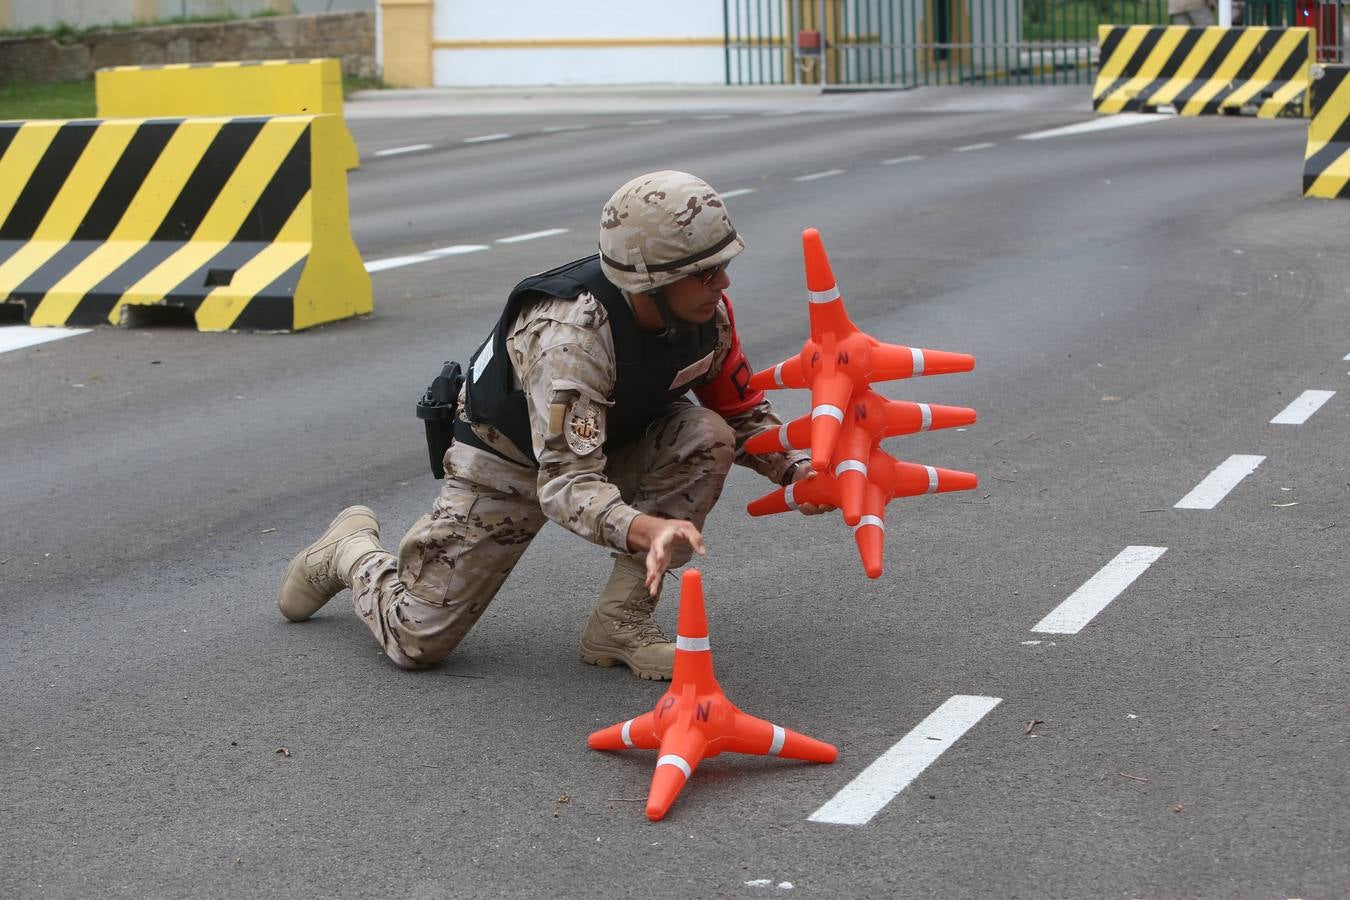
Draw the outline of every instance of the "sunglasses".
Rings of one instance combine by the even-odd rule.
[[[708,269],[695,273],[699,279],[704,288],[711,288],[713,284],[725,270],[727,266],[726,262]]]

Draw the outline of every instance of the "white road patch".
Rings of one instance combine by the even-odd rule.
[[[554,228],[497,239],[496,243],[508,244],[522,242],[567,233],[569,229],[563,228]]]
[[[804,182],[844,174],[845,170],[839,169],[832,169],[830,170],[822,171],[794,177],[793,180],[799,182]]]
[[[1074,135],[1159,122],[1174,121],[1173,117],[1162,115],[1131,113],[1122,113],[1117,115],[1104,116],[1091,120],[1057,128],[1016,136],[1020,140],[1035,140]]]
[[[755,192],[756,189],[750,188],[743,188],[730,191],[722,192],[720,196],[724,199],[747,195]]]
[[[22,325],[0,326],[0,353],[24,348],[86,333],[91,329],[84,329],[53,327],[38,327]]]
[[[1001,698],[957,694],[946,701],[809,817],[809,821],[828,824],[865,825],[971,727],[1001,702]]]
[[[497,133],[493,134],[471,137],[463,139],[463,143],[472,144],[490,142],[504,140],[514,136],[510,133]]]
[[[377,151],[373,154],[376,157],[383,157],[392,156],[432,149],[432,144],[418,144],[398,147]]]
[[[1251,474],[1266,458],[1260,455],[1244,455],[1234,454],[1222,463],[1176,504],[1174,508],[1183,509],[1212,509],[1234,488],[1247,476]]]
[[[416,254],[370,261],[365,263],[366,272],[376,272],[430,261],[449,256],[465,254],[490,249],[485,245],[453,245]]]
[[[894,165],[917,161],[924,159],[923,155],[909,155],[907,156],[880,160],[880,164],[885,165]]]
[[[1064,634],[1076,634],[1107,606],[1151,565],[1166,552],[1166,547],[1130,546],[1123,550],[1104,567],[1030,630],[1035,632]]]
[[[1296,425],[1305,423],[1312,415],[1337,392],[1329,390],[1305,390],[1302,394],[1287,406],[1284,410],[1271,420],[1269,424],[1289,424]]]
[[[953,149],[953,152],[968,152],[981,150],[995,147],[996,143],[985,142],[957,147]]]

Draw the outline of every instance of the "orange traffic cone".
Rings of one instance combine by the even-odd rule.
[[[837,759],[837,748],[743,712],[727,699],[714,675],[700,572],[690,569],[682,577],[674,671],[670,686],[652,711],[592,733],[587,746],[596,750],[659,749],[645,813],[652,822],[662,819],[701,761],[726,751],[829,763]]]

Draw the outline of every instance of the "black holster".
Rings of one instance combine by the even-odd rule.
[[[424,421],[431,473],[438,479],[445,477],[443,459],[452,442],[459,394],[465,378],[457,361],[447,361],[439,374],[433,380],[417,403],[416,408],[417,417]]]

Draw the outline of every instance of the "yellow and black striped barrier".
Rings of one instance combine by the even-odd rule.
[[[343,114],[343,100],[340,62],[333,58],[251,61],[109,67],[96,71],[97,114],[101,118],[136,117]]]
[[[1093,92],[1093,107],[1098,113],[1155,112],[1168,106],[1180,115],[1189,116],[1236,112],[1255,106],[1259,118],[1283,116],[1306,117],[1311,65],[1314,59],[1314,30],[1309,28],[1152,26],[1103,26],[1099,28],[1100,64]]]
[[[1310,123],[1303,174],[1303,196],[1329,199],[1350,199],[1350,65],[1324,65],[1314,77],[1312,88],[1312,119]]]
[[[125,310],[136,305],[163,305],[189,309],[201,331],[248,330],[291,331],[372,311],[371,285],[349,230],[346,173],[358,163],[355,145],[339,115],[0,122],[0,303],[22,305],[25,320],[34,325],[120,324]]]

